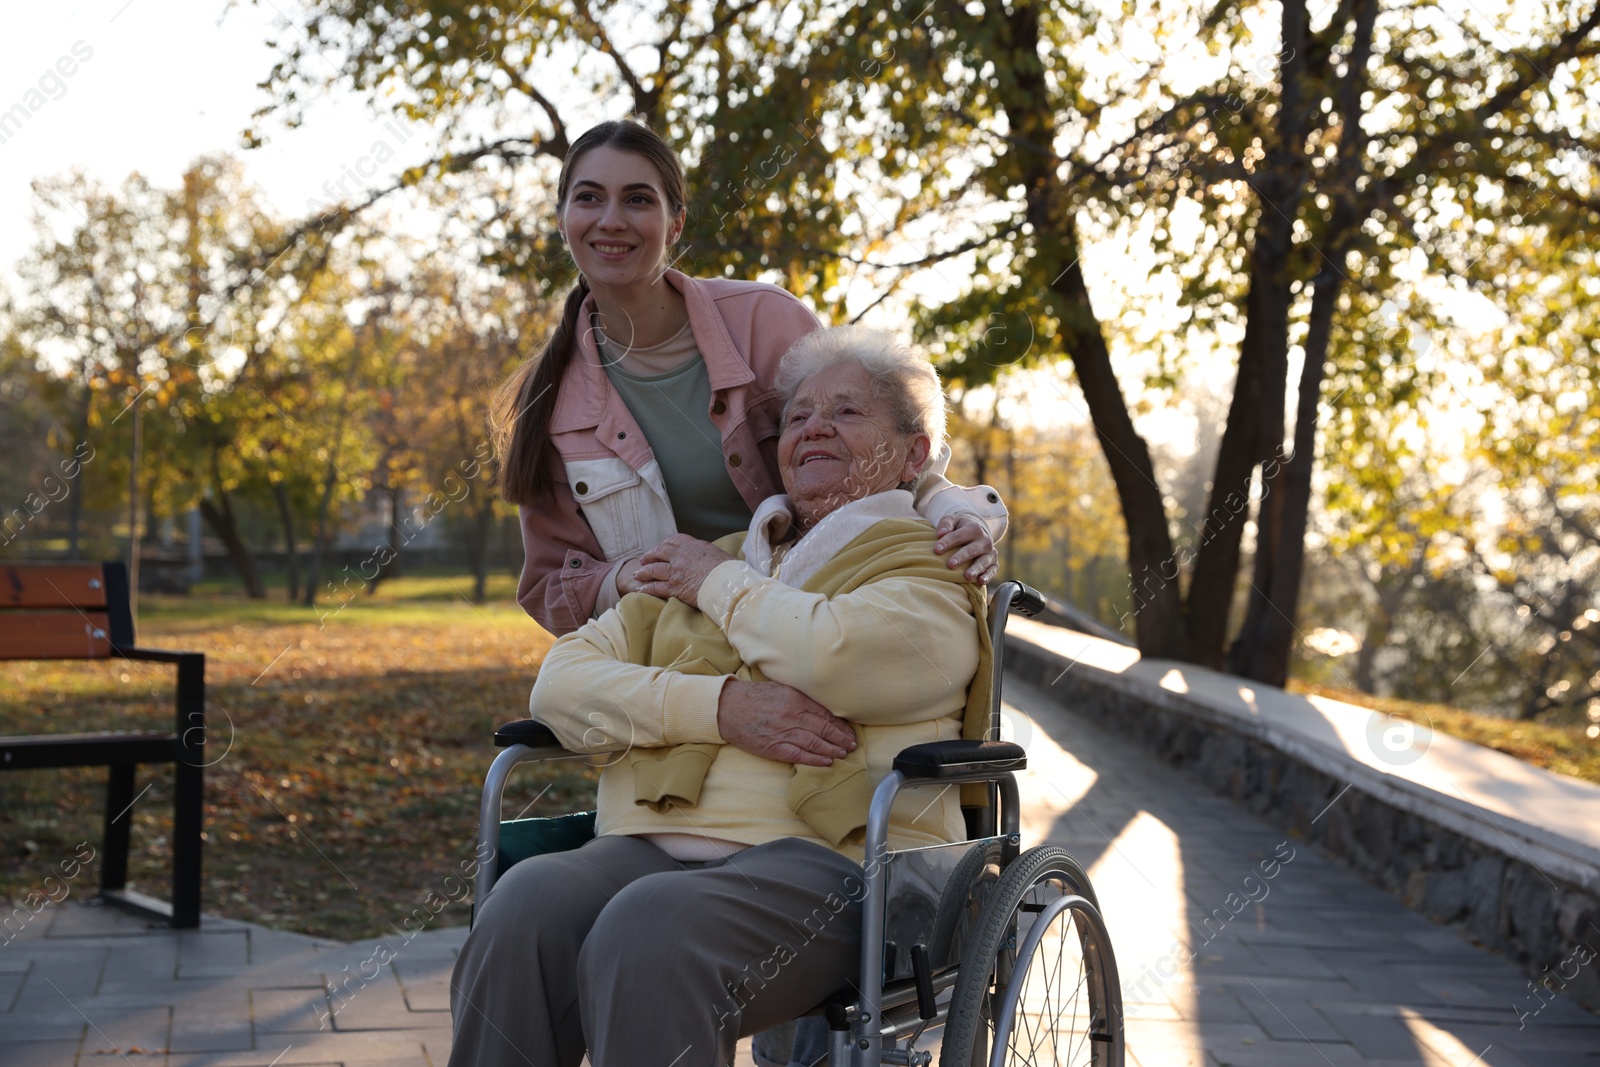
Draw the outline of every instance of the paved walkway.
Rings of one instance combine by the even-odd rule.
[[[1027,841],[1063,843],[1088,866],[1112,930],[1127,1002],[1130,1060],[1142,1067],[1323,1067],[1600,1066],[1600,1021],[1564,1000],[1540,1001],[1517,968],[1421,917],[1256,817],[1144,753],[1067,715],[1036,690],[1013,683],[1007,687],[1016,733],[1029,748]],[[208,917],[202,930],[175,934],[114,911],[69,902],[41,913],[0,949],[0,1066],[65,1067],[124,1063],[138,1067],[290,1067],[314,1064],[443,1065],[449,1046],[447,977],[464,930],[424,931],[407,943],[398,938],[341,945]]]

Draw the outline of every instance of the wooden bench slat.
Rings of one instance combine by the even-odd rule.
[[[104,608],[107,603],[102,564],[96,563],[0,564],[0,610],[12,608]]]
[[[43,610],[24,612],[0,611],[0,660],[37,659],[101,659],[111,656],[108,614],[104,611]]]

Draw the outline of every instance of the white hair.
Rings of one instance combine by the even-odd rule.
[[[927,360],[918,357],[886,331],[851,325],[822,329],[806,335],[789,349],[780,362],[776,383],[783,400],[785,419],[801,382],[835,365],[852,361],[866,369],[876,393],[890,400],[898,431],[907,435],[926,434],[930,442],[930,459],[940,453],[945,445],[946,425],[945,400],[938,374]]]

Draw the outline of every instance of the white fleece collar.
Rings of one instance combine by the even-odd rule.
[[[911,492],[896,489],[874,494],[843,505],[825,517],[776,559],[777,552],[794,527],[795,517],[791,501],[787,495],[776,495],[765,500],[754,513],[744,545],[745,562],[763,577],[773,577],[797,589],[848,545],[873,525],[889,519],[919,519]]]

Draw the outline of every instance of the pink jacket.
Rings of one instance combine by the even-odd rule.
[[[578,347],[559,386],[550,431],[558,458],[553,496],[539,505],[520,508],[525,559],[516,599],[546,629],[561,636],[583,625],[615,596],[610,574],[615,564],[645,551],[676,531],[662,473],[642,432],[603,370],[591,331],[579,328]],[[780,357],[799,339],[822,325],[794,295],[769,284],[723,279],[696,279],[669,269],[664,279],[684,296],[693,333],[707,368],[713,396],[709,417],[720,432],[728,473],[752,512],[767,498],[782,491],[776,456],[781,400],[774,384]],[[987,486],[963,491],[940,478],[919,496],[919,510],[933,522],[953,511],[973,512],[986,521],[997,539],[1004,528],[1005,508]],[[580,323],[586,323],[594,305],[591,297],[580,310]],[[924,505],[935,494],[938,503]]]

